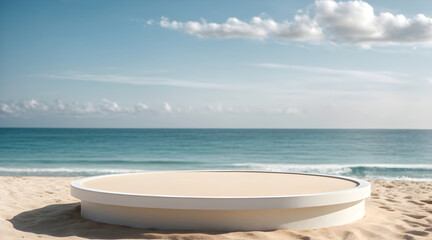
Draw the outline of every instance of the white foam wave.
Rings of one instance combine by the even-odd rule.
[[[311,172],[327,174],[346,174],[352,172],[349,166],[333,165],[327,164],[325,165],[321,164],[313,165],[307,165],[285,164],[270,164],[248,163],[238,163],[236,164],[232,164],[231,166],[249,169],[253,170],[274,171],[282,171],[305,172]]]
[[[230,166],[239,167],[257,168],[286,169],[299,169],[303,170],[314,169],[331,169],[352,168],[358,167],[373,168],[378,168],[409,169],[428,169],[432,170],[432,164],[275,164],[269,163],[271,164],[253,163],[237,163],[233,164],[230,164]]]
[[[99,174],[106,174],[125,173],[142,172],[145,170],[125,169],[107,169],[75,168],[0,168],[0,173],[23,174],[37,174],[42,175],[44,174],[57,175],[61,176],[63,174],[69,175],[80,174],[80,173],[88,175]]]
[[[366,175],[365,177],[366,179],[377,180],[382,180],[399,181],[408,181],[425,182],[432,182],[432,178],[417,178],[405,176],[394,177],[390,176],[378,176]]]
[[[238,169],[249,170],[272,171],[285,171],[294,172],[317,173],[335,175],[355,176],[375,180],[393,180],[416,181],[432,181],[432,164],[360,164],[349,164],[344,165],[334,164],[273,164],[251,163],[238,163],[225,165],[223,169]],[[19,176],[19,175],[26,176],[87,176],[109,174],[145,172],[150,170],[126,169],[116,169],[80,168],[6,168],[0,167],[0,175]],[[410,174],[407,177],[405,171],[401,171],[397,174],[388,175],[388,171],[385,175],[385,169],[407,169],[415,171],[417,170],[431,170],[431,174],[423,174],[423,177],[415,174]],[[358,168],[362,167],[366,169],[355,172],[355,168]],[[375,168],[375,171],[369,171],[369,168]]]
[[[387,169],[392,170],[398,169],[403,170],[409,169],[410,170],[432,170],[432,164],[344,164],[293,164],[272,164],[250,163],[238,163],[230,165],[233,167],[250,170],[273,171],[287,171],[294,172],[317,173],[335,175],[358,175],[359,173],[355,168],[365,168],[360,177],[371,179],[392,180],[421,181],[432,181],[431,174],[427,174],[425,177],[413,176],[401,176],[396,174],[392,176],[388,176],[382,172]],[[376,170],[374,174],[370,174],[372,169]]]

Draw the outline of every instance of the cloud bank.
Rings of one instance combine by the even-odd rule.
[[[294,107],[267,109],[269,108],[257,109],[251,111],[247,108],[234,108],[229,106],[225,106],[221,104],[212,104],[208,105],[200,104],[196,106],[174,106],[166,102],[151,107],[144,103],[138,102],[130,106],[122,106],[118,103],[107,99],[103,99],[98,103],[87,102],[83,103],[74,102],[68,103],[58,100],[48,103],[33,99],[29,99],[31,100],[0,102],[0,117],[26,117],[34,115],[47,115],[54,116],[77,117],[108,117],[126,115],[128,116],[133,115],[151,114],[156,115],[189,113],[217,113],[252,114],[256,113],[261,114],[280,114],[297,115],[303,112]]]
[[[90,102],[84,103],[79,103],[75,102],[71,103],[65,103],[59,99],[50,103],[46,103],[32,99],[31,100],[0,102],[0,116],[9,116],[18,117],[25,116],[29,114],[37,114],[46,113],[60,115],[71,115],[75,116],[94,115],[108,115],[115,114],[151,112],[151,109],[146,105],[138,101],[135,105],[128,107],[122,107],[116,102],[105,99],[102,99],[102,103],[96,104]]]
[[[270,38],[275,38],[290,41],[312,42],[325,41],[346,44],[353,44],[368,47],[375,45],[387,46],[392,45],[417,45],[432,46],[432,18],[419,14],[411,18],[398,13],[397,15],[387,12],[376,13],[371,5],[362,1],[354,1],[338,2],[331,0],[317,0],[313,5],[309,7],[305,14],[295,15],[293,21],[276,21],[269,17],[257,16],[248,21],[242,21],[235,17],[228,18],[225,23],[216,23],[203,20],[201,22],[195,21],[179,22],[163,17],[159,23],[162,28],[181,31],[187,34],[196,36],[200,38],[225,39],[233,38],[256,39],[262,40]]]
[[[242,21],[234,17],[230,18],[229,17],[225,23],[209,23],[204,20],[200,22],[193,21],[185,22],[170,21],[167,17],[162,17],[160,24],[163,28],[175,30],[179,30],[191,35],[195,35],[201,38],[213,38],[217,39],[240,38],[258,39],[262,40],[273,37],[296,41],[312,41],[322,39],[322,31],[314,20],[310,19],[307,15],[296,15],[293,22],[284,21],[279,23],[270,18],[259,17],[253,17],[251,21],[247,22]]]

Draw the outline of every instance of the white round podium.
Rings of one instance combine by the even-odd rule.
[[[81,200],[81,213],[83,217],[99,222],[142,228],[182,230],[211,230],[222,231],[245,230],[304,229],[319,228],[340,225],[356,221],[365,215],[365,200],[370,194],[370,184],[366,181],[352,178],[326,175],[283,172],[238,171],[176,171],[174,172],[150,172],[99,176],[77,180],[71,183],[71,195]]]

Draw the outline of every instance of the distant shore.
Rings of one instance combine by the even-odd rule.
[[[52,239],[60,237],[67,239],[205,239],[361,239],[429,239],[432,235],[432,182],[392,181],[372,181],[372,196],[366,201],[366,216],[357,222],[341,226],[321,229],[296,231],[280,230],[273,231],[229,232],[200,232],[178,231],[145,230],[92,222],[81,217],[79,200],[70,196],[69,183],[76,178],[54,177],[0,177],[0,231],[3,237],[11,239]]]

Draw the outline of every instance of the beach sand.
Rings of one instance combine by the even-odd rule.
[[[40,177],[0,177],[0,239],[53,239],[57,238],[68,239],[216,239],[359,239],[432,239],[432,182],[388,181],[372,181],[372,195],[366,200],[366,216],[357,222],[341,226],[321,229],[294,231],[286,230],[237,232],[212,232],[168,231],[136,229],[120,226],[98,223],[80,217],[80,207],[79,200],[70,196],[69,182],[78,178]]]

